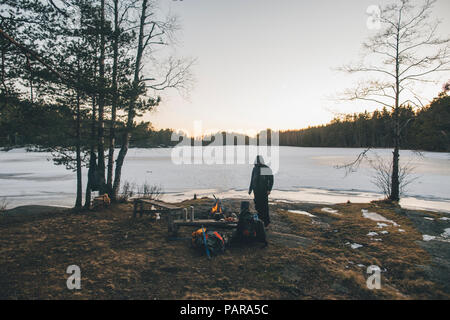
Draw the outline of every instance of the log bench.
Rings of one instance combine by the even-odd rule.
[[[179,228],[187,226],[192,227],[196,227],[201,228],[202,226],[206,228],[211,227],[211,228],[230,229],[235,229],[237,226],[237,222],[233,222],[219,221],[211,219],[199,219],[197,220],[175,220],[169,221],[169,226],[168,230],[170,235],[176,236]]]

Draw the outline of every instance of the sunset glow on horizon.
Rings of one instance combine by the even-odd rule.
[[[163,101],[156,111],[146,115],[139,120],[150,121],[155,128],[172,128],[176,130],[192,131],[194,121],[202,121],[205,132],[213,132],[221,130],[241,132],[257,131],[269,128],[276,130],[297,129],[327,123],[338,114],[369,111],[381,108],[378,104],[358,102],[338,102],[335,97],[344,90],[355,86],[359,78],[334,70],[345,64],[359,61],[362,50],[362,42],[377,32],[367,27],[367,8],[373,5],[383,6],[387,1],[376,2],[365,0],[330,1],[250,0],[246,1],[232,0],[190,0],[180,1],[164,0],[160,9],[175,14],[180,18],[181,29],[176,55],[197,58],[193,71],[196,81],[186,100],[175,91],[163,92]],[[438,0],[433,9],[434,18],[442,20],[439,34],[445,36],[450,27],[450,1]],[[437,84],[420,85],[420,91],[425,104],[438,95],[444,82],[448,80],[448,73],[437,74]]]

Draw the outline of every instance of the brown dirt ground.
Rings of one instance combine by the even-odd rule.
[[[132,219],[132,204],[120,204],[95,212],[76,212],[65,210],[36,215],[9,215],[0,217],[0,299],[450,299],[450,293],[435,274],[429,272],[434,257],[421,244],[422,236],[411,219],[411,212],[384,203],[326,205],[339,211],[340,215],[322,212],[324,205],[278,202],[271,204],[272,223],[268,230],[269,247],[262,249],[260,243],[231,248],[222,255],[209,260],[190,246],[189,237],[194,228],[181,228],[178,241],[168,239],[166,222],[147,217]],[[383,229],[390,233],[377,236],[383,241],[374,241],[366,235],[370,231],[380,232],[375,222],[362,217],[361,209],[369,209],[397,222],[401,227],[389,226]],[[379,265],[383,271],[380,290],[368,290],[366,284],[368,265]],[[68,291],[66,268],[74,264],[81,267],[81,290]],[[181,205],[194,205],[198,216],[212,206],[213,200],[207,198],[182,202]],[[222,202],[229,211],[238,212],[239,199],[226,199]],[[314,213],[315,218],[287,212],[294,209]],[[415,212],[423,216],[440,217],[440,213]],[[348,243],[362,244],[362,248],[352,249]],[[406,230],[402,234],[398,228]]]

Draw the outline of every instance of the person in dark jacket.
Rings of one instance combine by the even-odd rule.
[[[268,166],[264,164],[264,160],[262,156],[258,155],[256,158],[254,167],[252,173],[249,190],[249,195],[253,190],[254,196],[255,209],[257,210],[259,218],[264,222],[266,228],[270,223],[268,200],[268,197],[272,189],[274,181],[272,171]]]

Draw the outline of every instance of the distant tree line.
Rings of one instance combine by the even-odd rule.
[[[315,147],[369,148],[392,148],[394,144],[394,127],[398,122],[402,124],[402,133],[400,137],[400,149],[449,152],[450,148],[450,98],[447,93],[449,90],[450,84],[447,83],[442,92],[427,106],[418,108],[408,105],[398,107],[398,117],[396,121],[393,109],[384,108],[370,113],[366,111],[361,113],[348,114],[336,117],[329,124],[308,127],[303,129],[285,130],[279,132],[279,146]],[[203,142],[205,146],[214,141],[214,136],[222,136],[228,145],[238,144],[253,145],[259,143],[258,137],[251,137],[238,133],[219,132],[206,137]],[[267,142],[270,146],[270,129],[267,129],[268,137]]]
[[[18,99],[11,101],[1,112],[0,125],[0,147],[6,147],[24,145],[38,145],[44,148],[55,147],[69,147],[74,145],[76,141],[76,128],[74,120],[76,116],[72,108],[64,106],[47,104],[41,105]],[[385,108],[370,113],[366,112],[350,114],[334,118],[331,122],[325,125],[309,127],[304,129],[279,131],[280,146],[318,147],[353,147],[362,148],[371,146],[377,148],[391,148],[393,144],[393,112]],[[450,98],[444,91],[428,105],[417,110],[410,106],[400,108],[400,121],[405,124],[404,133],[401,138],[401,148],[405,149],[450,152]],[[151,123],[143,121],[133,124],[130,140],[130,147],[164,147],[175,146],[179,141],[172,141],[173,129],[165,129],[155,130]],[[89,137],[91,122],[90,114],[86,110],[81,117],[81,129],[82,145],[87,148],[90,142]],[[256,144],[256,139],[237,133],[228,134],[222,131],[223,138],[230,135],[234,137],[235,141],[227,141],[227,145],[241,142]],[[117,145],[121,145],[125,125],[124,121],[116,120]],[[208,136],[202,144],[207,145],[215,139]],[[109,123],[105,122],[105,130],[109,131]],[[104,147],[110,148],[107,140]]]
[[[335,118],[328,124],[297,130],[280,131],[280,145],[287,146],[314,147],[363,147],[389,148],[393,147],[394,139],[392,127],[395,123],[393,117],[393,111],[384,108],[370,113],[366,112],[351,114]],[[400,148],[405,149],[450,152],[450,98],[447,94],[443,93],[432,101],[431,105],[415,110],[412,106],[399,107],[399,120],[405,125],[400,141]]]
[[[68,106],[56,104],[46,104],[30,103],[30,101],[11,98],[8,105],[1,110],[0,125],[0,147],[7,148],[22,146],[38,146],[41,150],[45,150],[57,147],[70,148],[76,144],[77,134],[76,136],[77,128],[74,121],[76,117],[76,113]],[[150,122],[143,121],[139,123],[134,123],[131,133],[130,142],[131,147],[151,147],[172,146],[177,142],[171,142],[172,129],[164,129],[156,130]],[[81,140],[82,149],[88,149],[90,142],[91,118],[87,110],[82,113],[80,122]],[[115,129],[117,133],[116,143],[119,147],[123,142],[122,139],[125,129],[125,123],[119,120],[115,123]],[[104,129],[108,132],[110,123],[106,121]],[[109,148],[109,144],[107,140],[104,147]]]

